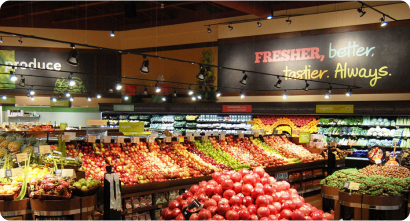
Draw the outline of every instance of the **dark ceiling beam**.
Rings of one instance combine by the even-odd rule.
[[[270,2],[257,1],[253,2],[249,1],[213,1],[214,3],[230,8],[243,12],[247,14],[255,15],[259,17],[266,17],[271,14],[271,7]]]
[[[6,4],[1,6],[1,10],[3,10],[9,8],[15,7],[17,6],[21,6],[30,5],[30,4],[38,2],[39,1],[32,1],[21,3],[16,4],[12,4],[12,5],[6,3],[10,3],[14,1],[8,1],[3,4]]]
[[[98,18],[106,17],[111,16],[124,14],[124,12],[116,12],[118,13],[104,14],[98,15],[86,17],[78,18],[74,19],[70,19],[64,20],[54,21],[54,23],[63,23],[77,21],[84,20],[88,20]],[[182,2],[170,5],[165,5],[164,8],[173,7],[183,5],[194,4],[199,2],[192,1],[190,2]],[[137,9],[137,12],[148,11],[152,10],[159,9],[162,7],[160,6],[156,6],[158,7],[154,7],[139,9]]]

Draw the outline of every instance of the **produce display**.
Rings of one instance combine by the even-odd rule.
[[[281,125],[286,125],[290,126],[292,130],[298,130],[301,132],[306,132],[315,133],[318,129],[317,124],[318,126],[318,121],[316,117],[310,116],[285,116],[287,117],[279,116],[258,116],[258,118],[254,118],[255,125],[254,123],[253,128],[254,129],[263,129],[268,133],[273,133],[273,130],[276,130],[277,127]]]
[[[356,169],[343,169],[345,170],[340,170],[327,177],[321,181],[321,184],[331,187],[337,187],[341,192],[350,191],[344,188],[345,182],[353,182],[360,183],[360,187],[359,190],[353,190],[352,193],[371,195],[381,195],[396,196],[401,195],[403,189],[409,189],[410,185],[410,176],[402,179],[397,178],[393,178],[377,175],[368,175],[361,173]],[[369,170],[363,170],[364,172]]]
[[[294,144],[295,143],[290,142],[286,136],[275,136],[271,135],[273,136],[265,136],[264,139],[267,144],[272,147],[279,152],[284,156],[288,158],[297,158],[301,160],[303,162],[310,162],[318,160],[322,160],[324,159],[321,155],[310,153],[307,149],[302,146]]]
[[[370,165],[358,171],[361,173],[369,176],[372,175],[378,175],[386,177],[394,178],[398,178],[402,179],[410,177],[410,170],[407,168],[400,166],[395,166],[385,165],[381,166],[375,165]]]
[[[324,212],[304,202],[304,198],[298,195],[296,189],[291,189],[290,184],[285,181],[277,181],[266,173],[263,168],[257,167],[251,171],[244,169],[237,172],[233,171],[215,172],[209,182],[204,181],[196,185],[191,186],[190,190],[177,197],[177,199],[170,202],[169,207],[162,210],[160,220],[185,220],[182,210],[195,199],[204,207],[199,210],[196,208],[189,210],[194,213],[189,217],[189,220],[250,220],[278,220],[282,219],[305,220],[320,220],[325,219],[330,220],[334,219],[333,215]]]
[[[86,192],[90,190],[98,188],[100,184],[100,181],[93,179],[86,179],[82,178],[75,182],[73,183],[74,191],[79,191]]]
[[[301,161],[297,158],[290,159],[285,157],[278,151],[274,148],[270,146],[266,143],[261,141],[259,138],[255,138],[251,137],[250,139],[253,144],[264,149],[272,155],[276,156],[274,157],[282,158],[287,161],[287,163],[291,164],[294,163],[300,163],[303,161]]]
[[[61,177],[57,177],[53,175],[46,175],[41,179],[33,178],[29,183],[31,191],[30,194],[30,198],[37,199],[66,199],[71,198],[71,194],[72,190],[71,180],[62,178]]]
[[[11,200],[15,199],[20,191],[22,184],[15,181],[14,181],[9,184],[0,184],[0,200],[7,199],[7,200]]]
[[[397,158],[400,162],[402,166],[410,167],[410,150],[408,149],[403,149],[400,154],[399,154]]]

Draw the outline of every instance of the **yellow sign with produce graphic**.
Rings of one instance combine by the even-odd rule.
[[[10,79],[10,71],[13,70],[12,67],[8,66],[0,66],[0,89],[13,89],[17,86],[15,86],[15,82],[12,82]],[[0,50],[0,64],[10,64],[10,65],[14,64],[15,60],[15,52],[12,50]]]

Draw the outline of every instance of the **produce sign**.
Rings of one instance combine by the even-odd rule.
[[[302,132],[316,133],[318,129],[317,124],[318,126],[318,121],[316,117],[306,116],[285,116],[287,117],[279,116],[258,116],[258,118],[255,118],[254,121],[253,129],[264,129],[268,133],[273,133],[273,130],[287,131],[290,135],[292,130],[298,130]],[[281,125],[285,125],[289,126],[289,128],[281,126]],[[297,134],[292,135],[297,137]]]
[[[330,214],[322,211],[304,202],[304,198],[299,196],[296,189],[290,188],[290,184],[285,181],[278,181],[273,177],[269,176],[260,166],[250,171],[247,169],[243,169],[237,172],[231,171],[215,172],[212,176],[212,180],[199,182],[199,185],[194,185],[186,192],[178,196],[176,200],[169,201],[169,207],[162,210],[160,220],[229,220],[280,220],[284,219],[289,220],[320,220],[324,219],[331,220],[335,218]],[[185,210],[183,209],[197,200],[198,202],[196,206],[191,205]],[[185,211],[185,216],[182,211]]]

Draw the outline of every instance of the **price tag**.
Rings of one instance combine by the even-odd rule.
[[[205,136],[211,136],[211,132],[205,132]]]
[[[34,146],[33,149],[33,153],[38,154],[40,153],[39,148],[39,146]]]
[[[29,123],[28,124],[29,127],[33,127],[33,123],[31,122]]]
[[[184,137],[179,137],[179,142],[182,143],[184,142]]]
[[[200,132],[195,132],[194,135],[195,137],[200,136]]]
[[[263,135],[265,131],[263,130],[265,129],[260,129],[260,134],[262,134]]]
[[[62,169],[61,177],[62,175],[62,177],[66,177],[73,178],[75,173],[74,174],[74,170],[72,169]]]
[[[0,169],[0,178],[6,177],[6,170],[4,169]]]
[[[225,140],[225,135],[223,134],[220,135],[220,140]]]
[[[52,125],[52,122],[46,122],[47,127],[48,126]]]
[[[124,137],[122,136],[118,136],[117,139],[117,143],[124,143]]]
[[[104,143],[111,143],[111,136],[105,136],[104,139]]]
[[[76,138],[76,132],[64,132],[64,135],[69,135],[71,140],[77,139]]]
[[[259,130],[255,130],[257,131],[254,131],[254,135],[255,137],[259,137]]]
[[[166,143],[168,143],[172,142],[172,137],[166,137],[165,140]]]
[[[17,160],[17,162],[21,162],[29,160],[28,159],[27,153],[19,153],[21,154],[16,154]]]
[[[226,135],[226,131],[221,131],[221,135]]]
[[[191,142],[195,141],[195,137],[194,136],[190,136],[189,139],[190,143]]]
[[[135,144],[139,144],[140,142],[140,137],[133,137],[133,141]]]
[[[204,136],[203,139],[205,141],[209,140],[208,139],[208,136]]]
[[[88,142],[93,143],[97,142],[96,141],[96,136],[90,136],[92,135],[88,136]]]
[[[68,142],[70,142],[70,137],[71,139],[70,135],[62,135],[62,137],[63,141]]]
[[[11,161],[15,161],[13,162],[17,161],[17,158],[15,154],[13,154],[9,157],[11,157]]]
[[[244,134],[242,132],[240,135],[239,133],[239,138],[243,139],[244,138]]]
[[[345,182],[344,187],[345,188],[346,188],[350,190],[359,190],[360,188],[360,183],[352,182]]]
[[[155,142],[155,137],[149,137],[149,143],[151,143]]]
[[[409,154],[408,153],[404,153],[403,156],[405,159]]]
[[[275,178],[278,180],[287,180],[288,178],[288,173],[287,172],[285,173],[279,173],[275,175]]]
[[[212,134],[214,136],[218,136],[219,134],[219,132],[217,131],[213,131]]]
[[[186,137],[191,137],[192,136],[192,132],[186,132]]]
[[[59,177],[61,177],[62,173],[62,169],[58,169],[55,171],[55,175]]]
[[[18,124],[20,127],[24,127],[25,126],[24,123],[20,123]]]
[[[12,177],[21,176],[23,175],[23,169],[21,168],[13,168],[12,170],[11,168]]]
[[[60,155],[62,155],[62,152],[54,150],[53,149],[53,153]]]
[[[39,154],[46,154],[51,152],[51,146],[49,145],[40,145],[39,148]]]
[[[381,164],[382,163],[381,159],[376,159],[378,160],[375,160],[376,165],[377,164]]]
[[[9,178],[12,177],[12,170],[11,169],[7,169],[5,172],[5,177]]]
[[[36,122],[36,126],[42,126],[42,123],[40,122]]]
[[[15,122],[11,122],[10,124],[11,126],[15,126],[17,124]]]

